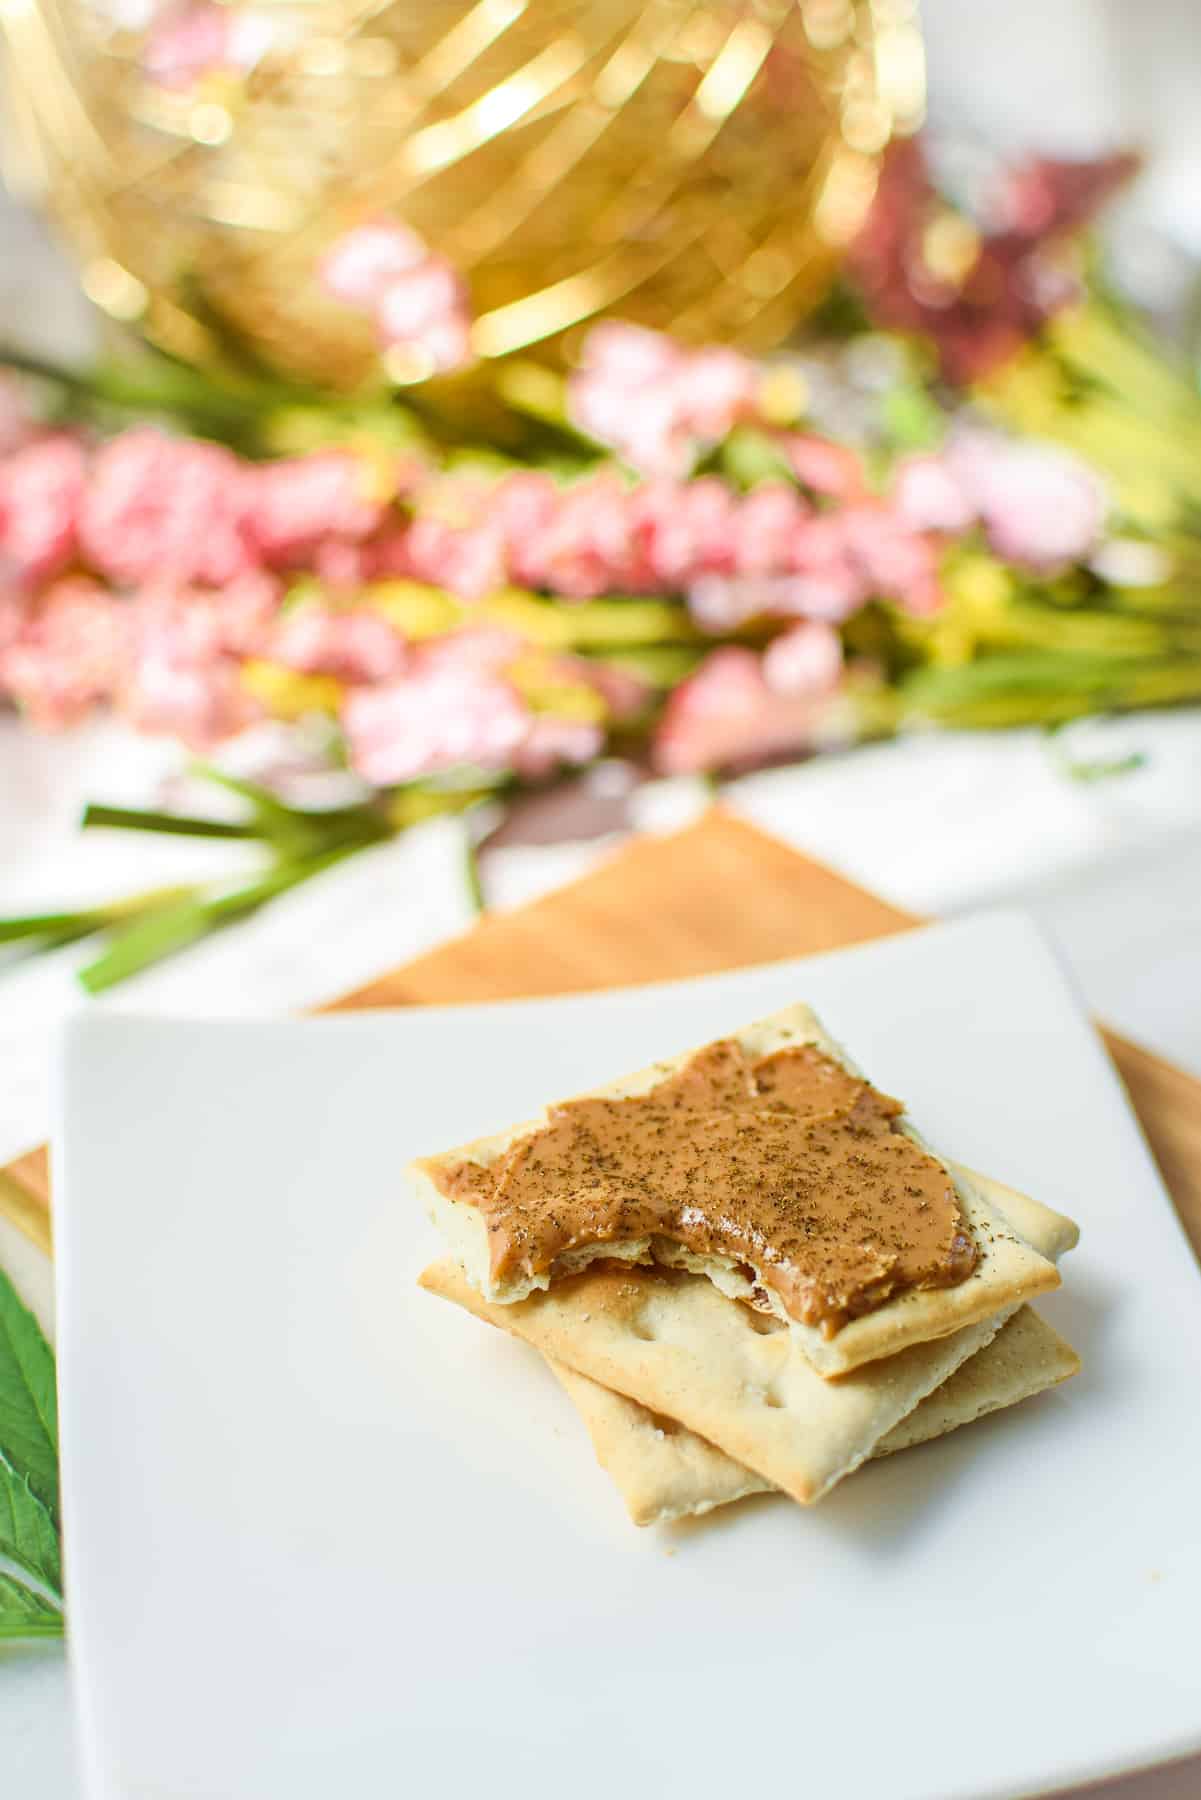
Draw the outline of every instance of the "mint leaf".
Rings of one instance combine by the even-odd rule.
[[[59,1522],[57,1397],[53,1356],[32,1314],[22,1304],[7,1277],[0,1270],[0,1459],[46,1510],[56,1530]]]
[[[30,1488],[28,1480],[11,1467],[0,1449],[0,1555],[57,1595],[61,1594],[62,1576],[59,1540],[52,1517]]]
[[[0,1573],[0,1640],[62,1636],[64,1628],[63,1614],[52,1603],[26,1588],[10,1576]]]

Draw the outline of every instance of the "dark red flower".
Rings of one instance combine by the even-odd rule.
[[[1138,158],[1125,153],[1086,163],[1037,158],[1008,171],[986,199],[983,219],[976,224],[950,205],[934,187],[921,143],[911,139],[895,142],[885,160],[869,219],[848,254],[848,270],[875,321],[885,328],[925,335],[936,345],[945,377],[958,384],[969,383],[1007,360],[1079,291],[1074,276],[1058,259],[1063,240],[1087,224],[1100,206],[1138,167]]]

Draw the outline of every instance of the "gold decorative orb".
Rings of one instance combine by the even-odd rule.
[[[716,339],[762,351],[781,341],[825,288],[838,254],[872,196],[877,158],[891,135],[920,122],[925,82],[913,0],[262,0],[1,0],[10,177],[43,197],[82,260],[85,286],[96,303],[174,353],[203,364],[239,346],[286,373],[344,387],[388,376],[370,321],[328,295],[316,275],[322,253],[353,226],[382,218],[402,221],[466,276],[476,317],[471,346],[482,359],[520,352],[570,356],[581,327],[610,312],[698,341]]]

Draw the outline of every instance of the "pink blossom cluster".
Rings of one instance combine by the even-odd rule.
[[[561,766],[574,766],[593,760],[604,747],[605,731],[600,722],[562,717],[531,709],[509,675],[523,648],[519,639],[504,631],[475,628],[413,648],[400,675],[380,685],[355,689],[343,709],[342,721],[353,766],[369,782],[383,787],[464,765],[489,771],[510,771],[522,779],[540,779]],[[644,702],[642,684],[611,669],[603,672],[579,659],[561,658],[557,666],[562,677],[592,683],[602,692],[614,720],[631,716]]]
[[[373,494],[360,458],[336,451],[254,465],[213,444],[170,438],[154,429],[136,429],[94,449],[63,431],[29,437],[0,463],[0,660],[0,686],[43,725],[69,724],[98,703],[114,703],[146,729],[175,732],[191,744],[207,744],[234,733],[255,714],[239,680],[240,660],[263,652],[278,615],[288,571],[361,550],[392,515],[389,496]]]
[[[690,351],[662,333],[616,321],[596,326],[585,341],[579,367],[568,381],[568,412],[578,428],[597,442],[616,450],[629,465],[654,477],[687,475],[700,449],[720,442],[738,422],[758,417],[761,372],[753,362],[733,350],[715,346]]]
[[[810,620],[793,626],[774,639],[762,656],[745,647],[727,646],[714,650],[670,696],[651,748],[656,767],[665,774],[682,774],[730,767],[812,749],[828,729],[831,702],[841,682],[843,658],[840,638],[830,625]]]
[[[305,674],[333,676],[346,689],[344,720],[351,749],[367,779],[403,780],[460,759],[528,774],[596,754],[602,728],[531,711],[503,671],[521,648],[516,640],[467,632],[415,649],[381,614],[353,600],[358,584],[389,563],[403,567],[404,525],[389,496],[371,492],[360,459],[337,451],[253,465],[214,445],[170,438],[150,429],[129,432],[94,450],[65,432],[23,437],[0,466],[0,685],[42,726],[69,725],[97,705],[113,704],[142,729],[172,733],[201,748],[237,733],[260,713],[243,680],[243,664],[254,658]],[[641,685],[582,661],[558,660],[558,676],[594,688],[613,719],[643,700]],[[344,591],[335,605],[283,606],[289,570],[341,571]]]
[[[910,457],[897,470],[892,497],[899,514],[917,530],[959,535],[979,524],[993,550],[1004,559],[1039,575],[1053,574],[1071,563],[1088,560],[1102,542],[1109,505],[1105,486],[1094,470],[1065,450],[1051,444],[1013,440],[981,428],[957,432],[941,452]]]
[[[78,562],[120,588],[154,580],[219,587],[253,572],[284,570],[309,563],[321,546],[360,546],[379,531],[389,515],[392,494],[374,492],[375,474],[353,453],[329,451],[267,463],[248,463],[216,444],[169,437],[154,428],[136,428],[90,451],[77,436],[60,431],[33,438],[0,463],[0,561],[18,581],[33,585]]]
[[[244,76],[258,63],[272,43],[273,25],[267,14],[205,0],[184,0],[184,4],[170,6],[153,22],[144,42],[141,62],[149,80],[170,91],[187,91],[209,76]]]
[[[219,591],[154,585],[123,597],[85,575],[60,576],[33,599],[0,601],[0,692],[16,698],[35,722],[50,728],[73,723],[99,705],[114,705],[142,731],[173,734],[195,748],[209,748],[263,716],[242,679],[246,659],[260,659],[304,674],[333,676],[343,687],[340,714],[353,767],[367,782],[387,786],[462,764],[534,778],[595,757],[604,743],[604,728],[598,720],[563,717],[530,707],[511,675],[527,646],[511,633],[471,627],[415,646],[368,606],[332,608],[312,602],[281,611],[279,587],[269,576],[251,573]],[[545,677],[594,691],[609,722],[629,717],[645,703],[646,691],[638,679],[577,657],[548,658]]]
[[[627,483],[607,469],[562,488],[544,472],[522,471],[499,479],[395,468],[393,494],[380,490],[379,470],[351,452],[327,451],[255,465],[214,444],[172,438],[147,427],[94,447],[62,431],[21,437],[0,468],[0,686],[42,724],[66,724],[99,703],[115,704],[142,727],[206,746],[239,730],[257,715],[242,675],[249,658],[343,685],[343,722],[354,764],[369,781],[400,781],[463,761],[527,774],[597,754],[603,727],[530,709],[507,672],[518,651],[513,640],[468,628],[431,644],[411,645],[370,603],[369,584],[387,575],[414,578],[473,600],[511,584],[550,593],[567,604],[606,594],[686,595],[695,622],[719,636],[761,617],[788,625],[764,656],[707,663],[668,708],[665,741],[711,741],[709,760],[734,736],[729,697],[720,732],[690,694],[751,692],[750,668],[771,697],[758,710],[774,744],[839,676],[837,625],[874,593],[922,613],[938,603],[937,535],[915,527],[893,503],[867,495],[857,460],[817,439],[789,439],[789,454],[809,495],[782,481],[742,495],[715,478]],[[642,686],[592,662],[559,662],[562,677],[595,689],[607,720],[620,719],[646,700]],[[316,573],[331,602],[284,606],[289,571]],[[688,751],[663,752],[671,766],[686,766]]]
[[[0,635],[0,692],[13,696],[35,722],[49,729],[75,723],[98,705],[117,705],[141,730],[172,733],[201,749],[234,734],[258,715],[240,682],[240,659],[279,601],[271,578],[251,574],[221,592],[153,585],[135,596],[122,596],[86,575],[67,575],[51,583],[38,596],[10,599],[10,629],[6,643]]]
[[[416,233],[393,221],[381,219],[361,224],[339,237],[323,256],[318,274],[327,292],[337,301],[371,316],[382,345],[411,355],[418,376],[453,371],[471,361],[470,315],[465,284],[450,262],[434,253]]]
[[[741,494],[713,476],[683,482],[661,477],[629,487],[614,472],[605,469],[562,489],[547,475],[525,471],[488,484],[452,477],[413,497],[415,516],[408,532],[386,552],[390,569],[475,597],[513,583],[577,600],[611,593],[686,594],[696,622],[715,633],[736,629],[754,616],[843,620],[876,594],[919,614],[939,605],[938,542],[886,500],[863,494],[852,503],[821,510],[783,480]]]

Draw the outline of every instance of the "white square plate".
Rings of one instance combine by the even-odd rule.
[[[833,955],[686,983],[550,1001],[277,1023],[173,1023],[96,1015],[76,1021],[65,1039],[56,1176],[69,1603],[92,1794],[100,1800],[375,1800],[424,1793],[586,1799],[759,1791],[909,1800],[1023,1795],[1201,1747],[1201,1407],[1201,1282],[1113,1073],[1047,948],[1024,918],[1000,913]],[[1087,1371],[1061,1391],[856,1475],[812,1513],[766,1498],[673,1533],[632,1529],[564,1397],[531,1352],[415,1289],[416,1272],[439,1246],[401,1188],[404,1159],[493,1129],[559,1095],[701,1041],[799,997],[810,1001],[881,1086],[902,1095],[937,1146],[1079,1217],[1084,1236],[1045,1312],[1083,1352]]]

